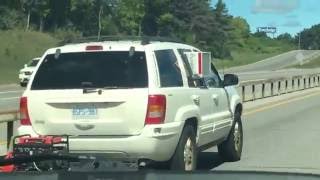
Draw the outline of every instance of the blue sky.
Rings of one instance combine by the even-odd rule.
[[[316,24],[320,24],[320,0],[223,0],[226,4],[230,14],[234,16],[240,16],[246,19],[249,24],[250,24],[252,32],[255,32],[258,27],[272,26],[277,27],[278,31],[277,35],[287,32],[294,35],[306,28],[310,28],[311,26]],[[218,0],[212,0],[212,5],[215,5]]]

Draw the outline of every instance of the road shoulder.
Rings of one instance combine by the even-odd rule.
[[[317,88],[313,88],[305,90],[284,94],[278,96],[261,99],[249,102],[244,103],[244,115],[248,115],[256,113],[279,106],[287,104],[291,102],[297,101],[310,97],[318,95],[320,95],[320,87],[315,87]]]

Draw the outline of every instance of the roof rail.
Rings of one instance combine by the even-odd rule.
[[[141,44],[144,45],[149,44],[156,41],[159,42],[169,42],[182,43],[182,41],[176,38],[169,37],[151,36],[99,36],[101,37],[95,36],[91,36],[89,37],[85,37],[77,39],[69,39],[65,40],[60,43],[62,45],[80,43],[91,42],[95,42],[114,41],[141,41]]]

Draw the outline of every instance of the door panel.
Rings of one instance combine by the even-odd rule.
[[[199,89],[200,101],[199,107],[200,109],[200,114],[201,118],[199,124],[200,135],[201,135],[199,142],[199,145],[203,145],[212,142],[212,135],[214,124],[214,109],[212,108],[212,104],[210,94],[208,89]]]
[[[214,127],[213,138],[215,140],[220,139],[226,135],[230,129],[230,128],[232,124],[232,115],[229,106],[228,98],[226,93],[224,89],[222,88],[210,88],[210,90],[211,98],[210,98],[213,111],[214,115],[215,114],[213,118],[214,123]]]

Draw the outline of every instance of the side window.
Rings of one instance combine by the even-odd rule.
[[[218,72],[215,68],[213,64],[211,64],[211,67],[212,73],[209,78],[206,79],[206,83],[209,88],[220,88],[222,86],[222,82],[219,76]]]
[[[191,50],[185,49],[178,49],[179,54],[182,60],[183,60],[183,64],[187,74],[188,82],[189,87],[195,87],[195,84],[193,80],[192,81],[192,77],[193,73],[190,65],[186,55],[185,53],[187,52],[191,52]]]
[[[178,62],[173,50],[157,50],[159,51],[155,51],[155,54],[157,61],[160,77],[161,85],[161,87],[181,87],[183,86],[183,82],[180,68],[178,64]]]

